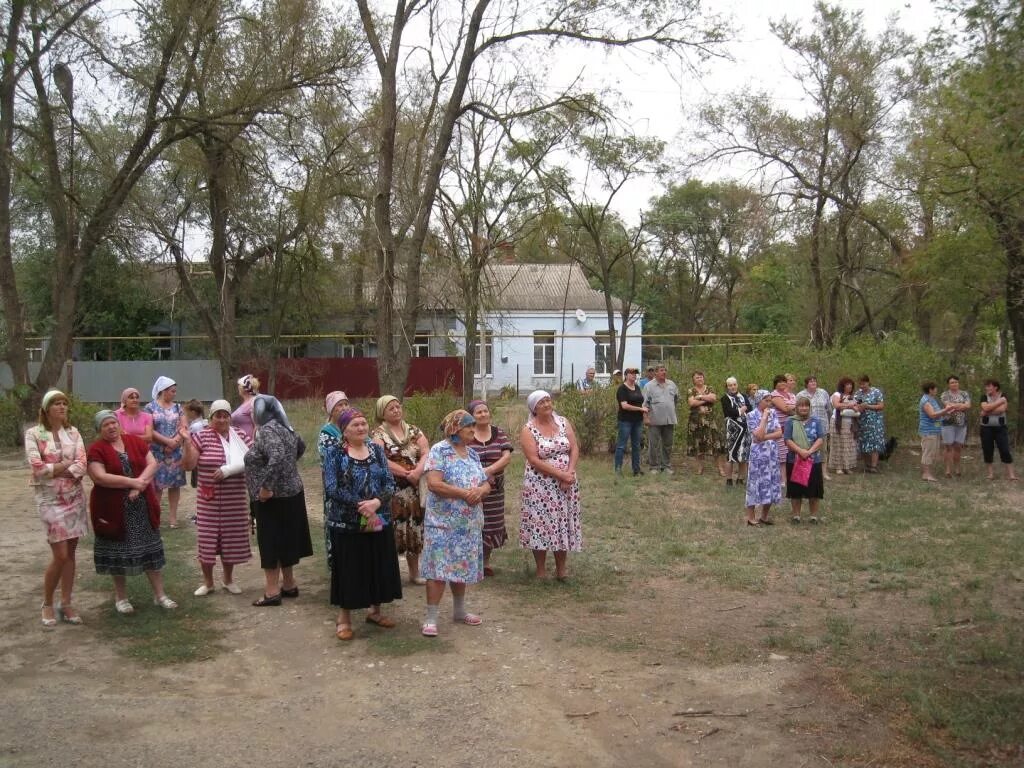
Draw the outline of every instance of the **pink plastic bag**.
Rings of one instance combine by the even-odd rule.
[[[797,457],[794,463],[789,477],[790,481],[799,485],[806,487],[809,482],[812,469],[814,464],[813,459]]]

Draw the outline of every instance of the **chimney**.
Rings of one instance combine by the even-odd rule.
[[[499,252],[499,263],[504,264],[515,264],[516,260],[515,247],[514,243],[508,241],[504,241],[497,244],[496,247]]]

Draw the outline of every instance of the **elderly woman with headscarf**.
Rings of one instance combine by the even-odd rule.
[[[160,533],[160,511],[159,500],[151,482],[158,470],[158,463],[145,442],[136,436],[123,433],[114,412],[102,409],[95,415],[94,422],[99,437],[89,448],[87,454],[88,472],[94,483],[89,502],[91,519],[95,535],[94,562],[97,574],[112,576],[115,593],[115,607],[118,613],[130,614],[135,611],[126,594],[126,576],[145,573],[152,587],[155,604],[165,609],[174,609],[178,605],[165,594],[162,573],[165,562],[164,550]]]
[[[436,637],[439,605],[446,583],[451,585],[454,621],[476,627],[482,623],[481,617],[467,611],[465,604],[466,586],[483,579],[483,550],[482,541],[483,519],[482,500],[492,489],[477,454],[467,445],[473,438],[474,417],[465,410],[459,409],[446,415],[441,425],[445,438],[431,447],[426,463],[428,491],[424,524],[424,539],[422,572],[427,580],[426,598],[427,608],[422,634],[428,637]]]
[[[511,460],[513,446],[507,434],[499,427],[492,423],[492,415],[487,404],[481,400],[472,400],[466,408],[475,420],[473,437],[469,443],[470,448],[476,452],[493,489],[483,500],[484,525],[483,530],[483,554],[484,576],[494,576],[494,569],[489,565],[492,551],[505,545],[507,539],[505,516],[504,471]]]
[[[254,398],[259,395],[260,387],[260,380],[251,374],[245,374],[237,380],[237,389],[242,402],[231,414],[231,426],[243,434],[251,444],[255,433],[256,425],[253,414]]]
[[[57,609],[53,602],[54,593],[59,584],[61,593],[61,618],[69,624],[81,624],[82,620],[72,605],[72,596],[76,567],[75,557],[78,540],[88,532],[85,496],[81,481],[86,471],[86,455],[83,440],[79,432],[68,420],[69,400],[63,392],[54,389],[44,393],[38,415],[38,424],[28,429],[24,436],[25,453],[31,471],[37,509],[46,531],[52,557],[44,573],[41,620],[44,627],[53,628],[57,623]]]
[[[775,523],[769,515],[771,505],[780,503],[782,499],[781,477],[778,459],[777,444],[783,433],[776,410],[773,406],[773,393],[759,389],[754,396],[754,409],[746,415],[747,424],[751,437],[751,447],[749,455],[745,502],[746,506],[746,524],[752,526]],[[756,513],[760,506],[760,516]]]
[[[336,424],[340,413],[349,408],[349,401],[344,391],[331,391],[325,398],[325,410],[327,418],[319,433],[317,443],[317,451],[323,466],[323,458],[326,448],[332,444],[340,445],[342,438],[341,432]]]
[[[258,607],[281,605],[282,597],[297,598],[300,592],[294,580],[293,567],[301,558],[313,555],[306,510],[304,490],[297,463],[305,451],[305,443],[291,426],[282,405],[276,397],[260,395],[254,398],[253,416],[258,430],[249,451],[245,454],[246,480],[250,496],[254,500],[257,537],[265,583],[263,596],[252,604]]]
[[[421,585],[427,582],[420,576],[420,555],[423,544],[423,507],[426,493],[424,467],[430,446],[426,437],[419,428],[404,421],[402,404],[395,396],[384,395],[375,402],[375,414],[378,424],[371,434],[373,441],[384,449],[397,489],[391,500],[391,510],[398,555],[405,554],[408,566],[410,583]]]
[[[366,622],[390,629],[396,624],[381,613],[381,605],[403,597],[394,537],[390,529],[390,500],[396,487],[383,448],[369,440],[369,425],[362,412],[348,407],[339,413],[335,423],[342,440],[325,443],[322,455],[327,541],[327,559],[331,575],[331,604],[339,608],[335,635],[344,642],[353,638],[351,611],[367,608]]]
[[[181,488],[186,482],[185,473],[182,465],[184,445],[188,438],[187,423],[183,407],[174,400],[177,390],[175,380],[160,375],[152,387],[152,401],[144,408],[151,416],[153,421],[151,450],[157,461],[158,467],[154,481],[157,498],[161,500],[163,490],[167,489],[169,526],[177,529],[177,515]]]
[[[721,400],[725,421],[725,441],[728,465],[727,486],[743,484],[747,460],[750,452],[751,440],[746,417],[753,407],[746,395],[740,392],[737,379],[731,376],[726,379],[726,394]]]
[[[233,579],[235,565],[247,562],[251,556],[249,536],[249,507],[244,473],[245,467],[244,458],[250,444],[243,434],[231,426],[231,406],[225,399],[212,402],[209,425],[192,435],[186,446],[185,469],[198,468],[197,507],[197,550],[204,581],[192,594],[203,597],[215,591],[213,570],[219,554],[223,570],[223,588],[233,594],[241,594],[242,590]]]
[[[520,442],[526,461],[521,493],[520,545],[533,551],[537,578],[546,578],[546,555],[549,550],[554,552],[557,580],[564,581],[568,578],[567,561],[568,552],[582,550],[582,544],[579,486],[576,471],[580,450],[572,425],[563,417],[555,413],[551,395],[539,389],[528,396],[527,403],[531,416],[521,431]]]
[[[139,437],[148,443],[153,443],[153,415],[143,409],[141,403],[141,395],[138,389],[130,387],[122,391],[120,401],[121,407],[114,412],[123,432]]]

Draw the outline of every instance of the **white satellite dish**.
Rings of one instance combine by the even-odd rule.
[[[586,312],[582,309],[579,308],[575,310],[575,315],[577,322],[582,323],[586,322],[587,318]]]

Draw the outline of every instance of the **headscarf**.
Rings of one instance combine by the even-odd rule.
[[[463,409],[456,409],[445,416],[441,425],[442,432],[454,443],[458,442],[457,434],[460,429],[475,424],[475,420],[472,415]]]
[[[118,420],[116,414],[111,409],[101,409],[94,414],[94,426],[97,432],[99,431],[103,423],[108,419]]]
[[[174,380],[165,376],[159,376],[154,383],[152,390],[152,400],[156,400],[161,392],[176,384]]]
[[[547,391],[541,390],[536,390],[529,395],[527,399],[527,406],[532,416],[535,412],[535,410],[538,403],[545,398],[549,398],[552,396]]]
[[[57,389],[49,389],[44,395],[41,402],[41,407],[43,411],[46,411],[51,403],[57,399],[63,399],[69,402],[69,399],[65,393]]]
[[[211,404],[210,413],[211,417],[217,412],[224,411],[231,415],[232,410],[229,402],[224,399],[217,399]]]
[[[357,418],[365,418],[364,414],[357,409],[349,407],[343,410],[339,415],[336,423],[339,431],[343,433],[344,431],[351,422]]]
[[[255,378],[250,374],[246,374],[239,378],[237,382],[238,387],[248,394],[255,395],[257,392],[256,388],[254,384]]]
[[[466,407],[466,411],[472,415],[478,407],[482,405],[487,406],[486,402],[480,399],[475,399],[470,401]]]
[[[291,431],[294,431],[290,424],[282,405],[276,397],[268,395],[258,395],[254,398],[253,405],[253,418],[256,425],[262,427],[270,422],[275,421],[279,423]]]
[[[390,395],[385,395],[377,399],[375,405],[374,414],[378,422],[383,422],[385,409],[391,402],[398,401],[397,397]]]
[[[338,403],[343,400],[347,401],[348,398],[344,391],[331,391],[325,398],[325,410],[329,419]]]
[[[126,404],[127,398],[132,392],[141,397],[141,393],[136,389],[132,387],[128,387],[122,391],[120,401],[123,408]]]
[[[770,391],[763,389],[759,389],[754,393],[753,398],[754,404],[757,405],[766,398],[771,397],[772,393]]]

